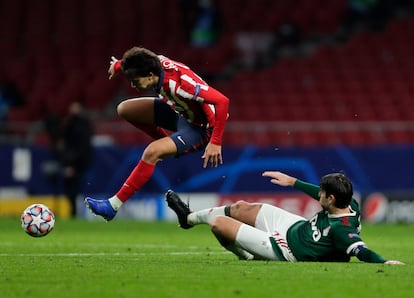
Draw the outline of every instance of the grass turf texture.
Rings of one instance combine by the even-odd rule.
[[[102,221],[64,220],[57,219],[54,230],[44,238],[33,238],[25,234],[20,227],[19,219],[0,218],[0,288],[2,297],[178,297],[318,297],[322,295],[328,297],[412,297],[414,290],[413,276],[414,262],[414,225],[363,225],[362,236],[369,246],[387,258],[397,259],[406,262],[407,266],[391,266],[361,263],[355,257],[351,263],[302,263],[254,262],[240,261],[220,247],[206,225],[183,231],[175,223],[117,220],[107,223]]]

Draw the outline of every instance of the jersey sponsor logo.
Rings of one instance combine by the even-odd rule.
[[[318,214],[316,214],[312,219],[311,217],[310,221],[312,232],[313,230],[312,237],[315,242],[317,242],[321,239],[322,235],[321,231],[319,230],[317,226]]]

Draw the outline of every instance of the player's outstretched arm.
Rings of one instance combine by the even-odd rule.
[[[284,186],[289,186],[293,187],[297,179],[298,178],[293,177],[278,171],[266,171],[262,173],[263,178],[264,177],[268,177],[271,178],[270,182],[277,185]]]
[[[358,252],[356,255],[359,260],[364,262],[373,263],[382,263],[388,265],[405,265],[404,263],[396,260],[387,260],[372,250],[364,246],[365,247],[360,247]]]
[[[282,186],[289,186],[294,187],[299,190],[310,196],[316,200],[319,200],[319,186],[309,183],[302,181],[301,180],[283,173],[278,171],[265,171],[262,175],[262,176],[271,178],[270,182],[277,185]]]

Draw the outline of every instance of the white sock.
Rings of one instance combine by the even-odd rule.
[[[225,215],[225,207],[227,206],[221,206],[219,207],[215,207],[198,211],[194,212],[193,212],[188,215],[187,222],[192,225],[201,224],[210,224],[215,217],[219,215]]]
[[[118,211],[121,206],[122,206],[123,202],[115,195],[113,197],[109,198],[109,201],[111,205],[115,211]]]

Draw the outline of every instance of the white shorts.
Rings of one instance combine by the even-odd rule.
[[[286,240],[287,230],[295,223],[302,220],[306,220],[305,218],[268,204],[262,204],[260,211],[259,211],[256,219],[255,228],[246,224],[241,225],[236,237],[236,244],[245,250],[256,256],[269,260],[290,261],[296,261],[296,259],[291,252]]]

